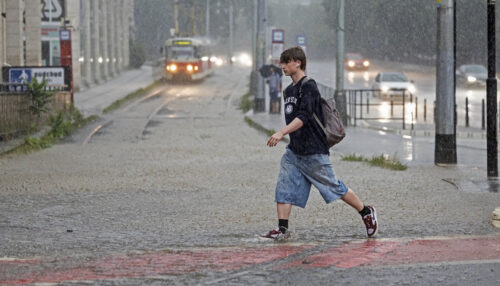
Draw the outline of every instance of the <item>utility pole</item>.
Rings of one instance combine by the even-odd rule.
[[[339,109],[344,126],[347,124],[347,119],[346,96],[344,92],[344,28],[344,20],[345,0],[337,0],[338,15],[337,36],[337,41],[336,64],[336,87],[335,100]]]
[[[208,39],[210,36],[210,4],[210,0],[206,0],[206,18],[205,31],[205,35]]]
[[[455,123],[455,97],[454,92],[455,88],[454,51],[454,34],[453,30],[454,24],[454,0],[437,0],[437,58],[436,81],[436,112],[435,117],[436,121],[435,148],[435,164],[457,164]]]
[[[229,9],[229,58],[231,65],[233,62],[232,63],[233,53],[233,0],[229,0],[230,4]]]
[[[195,7],[196,7],[193,3],[193,6],[191,8],[191,13],[192,29],[192,36],[195,36],[196,34],[196,22]]]
[[[253,22],[252,31],[252,61],[252,69],[255,73],[257,70],[257,38],[258,14],[258,5],[257,0],[253,0],[253,19],[252,24]]]
[[[175,31],[175,36],[178,37],[179,35],[179,24],[178,20],[179,10],[179,0],[174,0],[174,13]]]
[[[488,68],[487,91],[487,172],[488,178],[494,178],[498,177],[498,161],[497,124],[497,87],[495,53],[496,46],[495,43],[495,0],[488,0],[487,10],[488,26],[487,30],[488,42]]]
[[[266,28],[265,5],[265,0],[258,0],[257,30],[256,47],[257,52],[256,59],[256,69],[258,73],[258,69],[264,65],[265,61],[265,41],[266,33],[265,28]],[[254,101],[255,102],[254,111],[257,112],[264,112],[265,108],[265,88],[263,76],[257,75],[257,93],[256,97]]]

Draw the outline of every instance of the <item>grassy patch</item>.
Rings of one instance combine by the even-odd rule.
[[[65,137],[71,135],[76,130],[97,119],[98,117],[94,115],[84,118],[80,112],[75,107],[71,107],[68,112],[59,112],[54,115],[49,115],[49,132],[40,138],[31,137],[31,136],[24,138],[24,143],[16,148],[4,154],[6,155],[11,154],[25,154],[37,150],[44,149],[50,147]]]
[[[355,153],[350,155],[344,156],[342,158],[343,161],[365,162],[373,166],[399,171],[403,171],[407,169],[407,166],[403,164],[397,159],[384,154],[382,154],[379,156],[374,156],[370,159],[366,158],[362,156],[357,156]]]
[[[262,126],[258,124],[248,117],[245,117],[245,121],[252,127],[267,134],[269,136],[271,136],[277,132],[273,129],[267,129]]]
[[[342,160],[345,161],[362,162],[366,160],[363,156],[357,156],[356,154],[352,154],[350,155],[344,156],[343,155]]]
[[[248,91],[247,93],[242,96],[240,103],[240,108],[243,112],[244,113],[248,112],[249,110],[253,108],[254,103],[253,96],[252,97]]]
[[[148,93],[153,89],[158,86],[159,82],[160,81],[156,81],[153,83],[145,88],[141,88],[135,91],[120,99],[115,101],[103,110],[104,115],[105,114],[115,110],[121,107],[130,100],[138,98]]]

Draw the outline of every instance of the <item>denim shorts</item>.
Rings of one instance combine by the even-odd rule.
[[[275,201],[278,203],[285,203],[294,205],[305,208],[310,192],[311,184],[315,186],[319,191],[326,203],[329,203],[343,196],[347,193],[348,189],[344,183],[336,178],[331,162],[327,154],[299,155],[294,154],[288,147],[285,153],[282,157],[281,162],[281,166],[275,193]]]

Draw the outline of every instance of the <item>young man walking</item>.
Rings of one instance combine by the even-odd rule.
[[[320,100],[320,95],[315,81],[311,79],[302,84],[305,77],[306,63],[306,57],[300,46],[285,50],[281,55],[280,60],[285,75],[290,76],[293,82],[284,90],[284,105],[286,126],[271,136],[266,144],[270,147],[274,147],[285,135],[290,134],[290,142],[281,160],[278,180],[275,192],[275,199],[277,204],[278,228],[261,235],[262,238],[280,240],[289,238],[288,221],[293,205],[304,208],[308,199],[311,185],[316,186],[326,203],[341,199],[359,212],[366,227],[368,237],[374,237],[378,232],[375,208],[370,206],[365,206],[358,196],[341,181],[336,178],[329,156],[329,148],[325,135],[313,116],[314,112],[324,123]]]

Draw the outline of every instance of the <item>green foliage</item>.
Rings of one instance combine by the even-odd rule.
[[[51,114],[48,121],[50,129],[48,133],[40,138],[30,137],[26,137],[24,140],[24,144],[13,150],[8,152],[7,154],[14,153],[28,153],[34,150],[39,150],[50,147],[65,137],[70,135],[77,129],[96,119],[98,116],[91,116],[87,118],[83,117],[79,110],[72,106],[68,112],[58,112],[54,115]]]
[[[129,41],[130,53],[129,59],[130,63],[130,66],[136,69],[140,68],[144,63],[146,59],[146,53],[141,43],[137,41],[133,41],[131,40]]]
[[[349,155],[341,157],[343,161],[361,162],[365,162],[373,166],[394,170],[401,171],[406,170],[407,166],[403,164],[397,159],[389,156],[385,154],[381,154],[380,156],[374,156],[370,159],[364,158],[362,155],[358,156],[355,154],[351,154]]]
[[[32,113],[37,116],[40,117],[42,113],[45,113],[49,111],[49,109],[46,105],[50,102],[52,97],[54,93],[50,91],[45,91],[46,83],[45,77],[40,83],[36,78],[33,78],[31,83],[27,83],[31,96],[31,104],[29,108]]]
[[[362,156],[357,156],[357,155],[353,153],[353,154],[345,156],[342,157],[342,160],[345,161],[361,162],[365,161],[365,158]]]
[[[249,92],[248,92],[242,96],[240,103],[240,109],[245,113],[249,111],[249,110],[253,108],[254,102]]]

